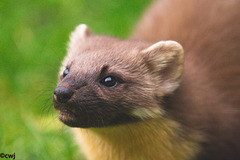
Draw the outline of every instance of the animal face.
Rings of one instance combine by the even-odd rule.
[[[177,88],[179,79],[182,71],[183,57],[183,51],[181,46],[177,43],[172,41],[160,42],[153,45],[145,42],[130,40],[126,41],[104,36],[97,36],[90,33],[85,25],[79,25],[72,34],[69,45],[68,54],[64,60],[59,75],[59,82],[54,92],[53,99],[55,109],[59,110],[59,119],[64,123],[72,127],[79,127],[83,128],[94,127],[100,127],[123,124],[161,116],[164,114],[161,104],[161,100],[163,96],[169,94]]]

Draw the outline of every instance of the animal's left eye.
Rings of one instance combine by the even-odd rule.
[[[66,68],[63,73],[63,78],[69,73],[69,69],[67,68]]]
[[[100,81],[101,84],[109,88],[115,87],[117,84],[117,79],[115,77],[111,76],[108,76],[104,78]]]

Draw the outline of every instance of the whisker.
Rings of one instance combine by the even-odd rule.
[[[51,98],[47,98],[49,99],[46,99],[43,107],[42,108],[41,114],[42,112],[42,114],[47,113],[47,115],[50,111],[53,105],[51,100],[50,102]]]

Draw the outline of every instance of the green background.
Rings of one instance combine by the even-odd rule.
[[[109,0],[75,0],[71,1],[63,0],[1,0],[0,3],[0,153],[15,153],[17,159],[80,159],[81,155],[78,150],[78,147],[75,143],[70,129],[59,122],[55,111],[52,106],[52,93],[56,85],[58,71],[61,61],[66,53],[66,46],[70,32],[80,23],[84,23],[88,25],[91,31],[97,34],[103,34],[123,38],[127,38],[130,34],[145,8],[149,5],[151,0],[123,0],[119,1]]]

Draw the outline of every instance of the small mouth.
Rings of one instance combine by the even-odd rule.
[[[59,115],[58,113],[58,117],[60,120],[61,121],[65,124],[72,127],[74,123],[75,124],[77,120],[77,119],[76,115],[70,111],[66,110],[60,110]]]
[[[77,104],[60,104],[54,101],[54,105],[55,109],[59,111],[58,117],[61,122],[70,127],[77,127],[84,128],[97,127],[97,128],[101,127],[118,125],[128,123],[135,122],[139,120],[127,114],[129,113],[124,112],[114,111],[110,110],[106,107],[96,105],[96,106],[91,105],[86,107],[75,105]]]
[[[89,121],[93,121],[89,118],[93,116],[90,115],[90,116],[86,113],[87,114],[76,114],[73,112],[69,110],[63,109],[65,110],[61,109],[63,110],[60,110],[58,116],[59,120],[65,124],[66,125],[70,127],[74,127],[87,128],[91,127],[91,125],[92,122]]]

